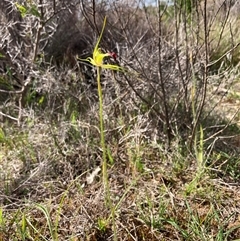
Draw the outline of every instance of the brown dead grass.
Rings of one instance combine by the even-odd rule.
[[[240,190],[235,183],[227,183],[220,178],[211,178],[211,172],[204,174],[195,189],[186,197],[186,185],[194,178],[196,170],[194,158],[182,159],[182,163],[176,164],[181,157],[179,153],[164,153],[158,148],[151,147],[152,143],[141,144],[143,152],[140,154],[142,167],[137,166],[133,151],[129,154],[129,141],[127,137],[125,141],[112,155],[114,162],[108,167],[111,195],[113,203],[117,207],[115,211],[118,240],[203,240],[198,236],[197,229],[194,225],[198,226],[206,240],[211,239],[215,240],[220,231],[234,230],[227,237],[232,239],[239,238],[239,208]],[[92,184],[88,184],[86,178],[93,172],[93,167],[101,163],[95,160],[95,165],[86,163],[94,159],[87,160],[81,148],[74,154],[63,157],[58,151],[57,147],[47,140],[49,154],[39,149],[37,154],[40,158],[39,163],[31,163],[29,169],[23,168],[26,173],[19,178],[11,176],[14,186],[7,194],[2,188],[1,199],[6,224],[3,228],[2,240],[8,240],[9,237],[19,239],[19,232],[15,225],[21,223],[21,217],[23,213],[40,234],[46,238],[51,239],[44,214],[36,208],[35,203],[40,203],[48,209],[53,222],[58,218],[58,240],[113,240],[113,227],[111,221],[101,229],[99,225],[100,220],[106,221],[111,213],[104,201],[104,191],[100,172],[95,178]],[[29,232],[37,241],[42,239],[29,226]],[[100,158],[101,152],[91,153],[92,158]],[[24,149],[25,155],[30,152],[25,144]],[[38,133],[31,133],[31,140]],[[1,180],[5,186],[7,180]],[[10,220],[15,216],[14,223]],[[20,149],[20,143],[15,150]],[[12,162],[8,162],[9,166],[12,166]],[[6,164],[4,159],[0,160]]]

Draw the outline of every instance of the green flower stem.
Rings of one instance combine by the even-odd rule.
[[[104,130],[103,111],[103,101],[101,84],[100,77],[101,67],[97,67],[97,81],[98,87],[99,105],[99,109],[100,127],[101,142],[102,152],[102,159],[103,157],[102,164],[102,171],[104,188],[105,196],[105,200],[109,206],[111,202],[110,193],[108,180],[107,167],[107,157],[105,141]]]
[[[112,222],[113,220],[114,234],[114,241],[117,241],[117,236],[115,220],[115,209],[112,204],[110,190],[108,179],[107,166],[107,152],[105,142],[104,128],[103,113],[103,101],[101,84],[101,80],[100,75],[101,71],[101,67],[97,67],[97,81],[98,87],[99,105],[99,109],[100,127],[101,143],[103,159],[102,162],[102,171],[104,188],[105,198],[106,205],[110,208],[111,212]]]

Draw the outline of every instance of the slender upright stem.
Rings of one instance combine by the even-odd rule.
[[[102,171],[104,188],[105,196],[105,200],[107,204],[110,204],[110,193],[108,180],[107,167],[107,158],[105,141],[104,130],[103,111],[103,101],[101,84],[100,77],[101,68],[99,67],[97,67],[97,81],[98,87],[99,105],[99,109],[100,127],[101,142],[102,154],[102,159],[103,157],[102,164]]]
[[[112,222],[113,220],[114,236],[114,241],[117,241],[117,236],[115,220],[115,208],[112,203],[111,198],[110,189],[108,180],[107,165],[107,155],[105,141],[104,129],[103,112],[103,101],[101,83],[101,77],[100,79],[101,68],[99,67],[97,67],[97,80],[98,88],[99,104],[99,108],[100,128],[101,141],[102,153],[102,159],[103,157],[102,164],[102,171],[104,188],[105,198],[106,205],[110,208],[111,212]]]

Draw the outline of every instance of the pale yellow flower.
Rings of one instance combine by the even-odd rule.
[[[93,57],[89,57],[85,59],[82,59],[80,60],[87,61],[93,65],[94,66],[102,68],[114,70],[119,71],[123,71],[125,70],[121,67],[117,65],[111,64],[105,64],[104,62],[104,58],[107,57],[114,57],[115,53],[102,53],[101,48],[99,48],[99,44],[101,40],[102,36],[106,23],[106,16],[104,19],[103,26],[101,32],[94,49],[93,53]]]

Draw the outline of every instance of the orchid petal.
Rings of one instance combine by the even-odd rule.
[[[118,71],[123,71],[125,70],[121,67],[117,65],[108,64],[105,64],[101,65],[102,68],[115,70]]]

